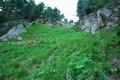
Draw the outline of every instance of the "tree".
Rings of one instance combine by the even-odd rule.
[[[29,21],[31,20],[31,17],[33,17],[33,10],[34,10],[36,6],[34,2],[35,1],[31,1],[31,0],[30,1],[26,3],[23,9],[24,13],[23,16],[25,17],[23,18]]]
[[[33,8],[32,12],[32,16],[30,17],[34,20],[38,19],[38,18],[42,19],[43,15],[42,17],[45,6],[45,4],[43,3],[41,3],[37,5]]]
[[[69,23],[68,19],[66,19],[68,18],[64,19],[64,21],[67,25]]]
[[[0,3],[0,7],[3,7],[4,2],[2,1],[4,0],[1,0]]]
[[[69,23],[71,25],[75,22],[72,20],[70,20]]]
[[[56,8],[54,8],[53,11],[53,15],[54,21],[60,21],[61,20],[61,16],[60,11]]]
[[[8,15],[10,15],[12,11],[12,6],[9,0],[1,0],[0,3],[0,10],[1,8],[0,15],[0,23],[6,22],[5,21],[9,18],[5,15],[7,14]]]
[[[43,3],[41,3],[37,5],[35,4],[34,0],[1,0],[0,3],[0,8],[2,8],[2,12],[1,10],[0,15],[1,20],[0,21],[3,22],[6,20],[9,21],[13,20],[11,21],[26,20],[31,22],[36,20],[37,19],[43,19],[44,21],[48,21],[52,23],[57,23],[55,22],[62,20],[60,19],[64,18],[64,15],[60,13],[60,11],[56,8],[52,9],[51,7],[47,7],[45,10],[45,4]]]
[[[36,16],[37,14],[40,19],[42,16],[43,10],[45,9],[45,5],[42,1],[41,3],[37,5],[36,10]]]
[[[93,12],[99,9],[100,8],[104,7],[104,6],[110,2],[110,0],[79,0],[77,6],[77,15],[79,18],[83,16]]]
[[[24,10],[25,6],[27,3],[27,1],[25,0],[16,0],[16,6],[17,10],[23,20],[24,16],[23,17],[24,14]]]
[[[51,7],[47,7],[44,11],[42,15],[44,17],[42,17],[45,22],[47,21],[48,22],[55,24],[58,22],[56,21],[61,21],[64,17],[64,15],[60,13],[60,11],[56,8],[52,9]]]

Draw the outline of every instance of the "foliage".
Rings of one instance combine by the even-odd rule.
[[[43,3],[41,3],[37,5],[33,12],[34,13],[35,11],[35,14],[33,14],[37,17],[35,18],[42,18],[42,14],[45,8],[45,4]]]
[[[101,8],[107,4],[108,4],[110,0],[79,0],[77,6],[77,15],[78,17],[82,17],[82,16],[93,12],[99,9],[100,8]]]
[[[0,19],[1,17],[0,24],[1,24],[6,21],[8,22],[12,20],[14,21],[15,20],[26,20],[31,22],[36,20],[39,19],[43,20],[44,21],[48,21],[52,23],[56,23],[57,21],[61,21],[62,19],[63,17],[64,19],[64,15],[60,13],[60,11],[56,8],[52,9],[51,7],[45,8],[45,5],[42,1],[40,4],[36,5],[34,1],[35,0],[4,0],[0,1],[0,2],[2,9],[2,11],[0,13]]]
[[[21,41],[11,40],[11,41],[4,43],[0,43],[0,79],[2,80],[6,79],[17,80],[109,80],[109,73],[111,73],[110,76],[112,74],[111,69],[113,69],[112,66],[112,62],[111,62],[113,57],[120,55],[120,46],[114,48],[108,45],[114,45],[118,43],[118,38],[116,34],[116,30],[112,32],[113,31],[102,30],[93,35],[93,34],[88,33],[84,32],[76,32],[75,30],[67,28],[56,27],[52,28],[39,24],[35,24],[31,26],[33,27],[27,28],[27,32],[20,36],[24,39]],[[120,74],[119,72],[117,75]]]
[[[52,9],[51,7],[47,7],[47,9],[45,9],[44,13],[43,11],[42,19],[48,22],[55,23],[57,23],[57,21],[61,21],[64,17],[64,15],[60,13],[60,11],[56,8]]]
[[[0,23],[2,23],[6,21],[6,17],[0,12]]]

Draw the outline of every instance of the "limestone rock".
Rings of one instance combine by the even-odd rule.
[[[110,29],[114,27],[112,26],[115,26],[119,20],[119,19],[118,15],[114,14],[117,12],[114,13],[114,11],[106,8],[102,8],[104,9],[100,9],[98,10],[94,13],[89,14],[84,16],[83,17],[80,21],[79,23],[80,25],[79,26],[80,30],[88,32],[94,33],[102,28]]]
[[[5,41],[9,39],[15,38],[21,34],[21,33],[26,32],[26,31],[23,24],[21,24],[23,23],[19,24],[15,27],[14,27],[8,31],[8,33],[4,35],[0,38],[1,41],[4,41],[5,39]]]

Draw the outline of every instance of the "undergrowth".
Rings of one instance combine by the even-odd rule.
[[[117,30],[112,31],[106,30],[102,30],[94,34],[83,32],[77,32],[73,29],[64,28],[56,27],[50,28],[40,24],[36,24],[27,29],[27,32],[22,34],[21,37],[23,38],[22,41],[15,41],[15,40],[3,43],[0,43],[0,80],[110,80],[111,78],[110,76],[115,74],[116,76],[120,77],[120,68],[118,68],[114,67],[113,62],[113,58],[115,58],[119,56],[120,50],[120,46],[118,45],[119,39],[119,38],[116,34]],[[118,69],[116,70],[113,69]]]

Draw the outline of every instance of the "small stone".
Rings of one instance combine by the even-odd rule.
[[[23,39],[21,37],[17,37],[17,41],[21,41]]]

